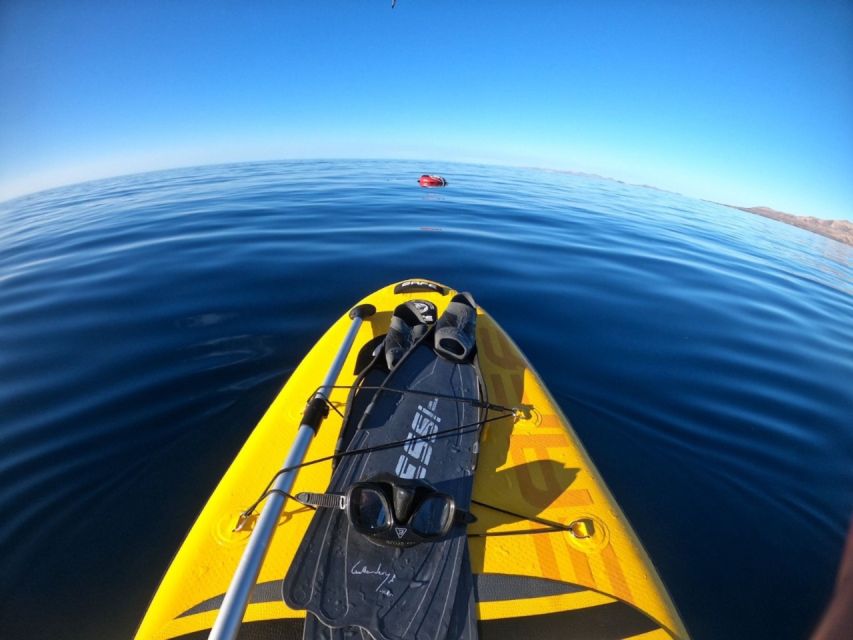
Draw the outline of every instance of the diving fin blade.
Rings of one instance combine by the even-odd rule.
[[[442,640],[451,636],[470,637],[472,627],[476,634],[476,623],[470,623],[469,601],[472,592],[465,526],[457,526],[446,539],[402,548],[383,546],[354,531],[345,512],[335,509],[317,509],[282,584],[283,600],[293,609],[306,609],[329,628],[361,627],[377,640]],[[422,480],[451,495],[461,509],[469,508],[479,436],[481,379],[475,363],[454,361],[438,356],[429,341],[418,342],[387,377],[383,385],[386,389],[407,389],[417,393],[377,392],[348,445],[348,451],[407,440],[413,434],[427,434],[470,423],[473,429],[457,431],[432,439],[412,441],[411,445],[373,450],[369,453],[341,458],[327,491],[343,493],[350,484],[385,473]]]
[[[326,625],[310,612],[307,612],[303,632],[303,640],[375,640],[371,634],[365,629],[353,626],[337,627],[330,627]]]

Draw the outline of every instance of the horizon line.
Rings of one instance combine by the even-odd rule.
[[[739,209],[750,208],[763,208],[782,213],[805,217],[805,215],[786,212],[764,204],[731,204],[691,195],[645,183],[632,182],[615,177],[587,171],[538,165],[505,163],[497,161],[450,160],[434,158],[428,159],[405,157],[359,157],[342,155],[344,156],[287,157],[234,160],[194,163],[178,163],[166,167],[133,169],[78,179],[73,178],[68,181],[59,181],[45,186],[27,187],[22,190],[11,187],[7,192],[6,185],[0,183],[0,207],[16,200],[35,196],[57,190],[104,181],[156,173],[185,170],[199,168],[248,164],[265,164],[295,162],[349,161],[374,162],[425,162],[523,169],[544,172],[558,173],[596,179],[673,194],[703,202]],[[807,214],[812,217],[829,221],[845,219],[815,216]]]

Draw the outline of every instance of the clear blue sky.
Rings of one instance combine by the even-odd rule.
[[[765,205],[794,213],[853,219],[853,2],[767,0],[763,2],[556,2],[499,2],[400,0],[393,11],[388,0],[165,2],[0,0],[0,199],[46,187],[98,177],[167,167],[259,159],[328,157],[405,158],[491,162],[587,171],[737,205]]]

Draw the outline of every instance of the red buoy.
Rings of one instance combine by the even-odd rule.
[[[420,186],[425,187],[441,187],[446,186],[447,183],[445,179],[439,176],[423,174],[419,179]]]

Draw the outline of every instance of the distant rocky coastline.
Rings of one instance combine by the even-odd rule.
[[[800,216],[777,211],[766,207],[732,207],[743,211],[756,214],[793,225],[830,238],[849,245],[853,246],[853,222],[845,220],[833,220],[821,219],[810,216]]]
[[[848,245],[853,246],[853,222],[846,220],[838,220],[822,219],[811,216],[801,216],[777,211],[768,207],[740,207],[712,201],[708,201],[713,203],[759,215],[799,227]],[[551,169],[539,167],[528,167],[536,170],[611,181],[623,184],[631,184],[623,181],[597,174],[569,170]],[[669,191],[645,184],[635,186],[668,192]]]

